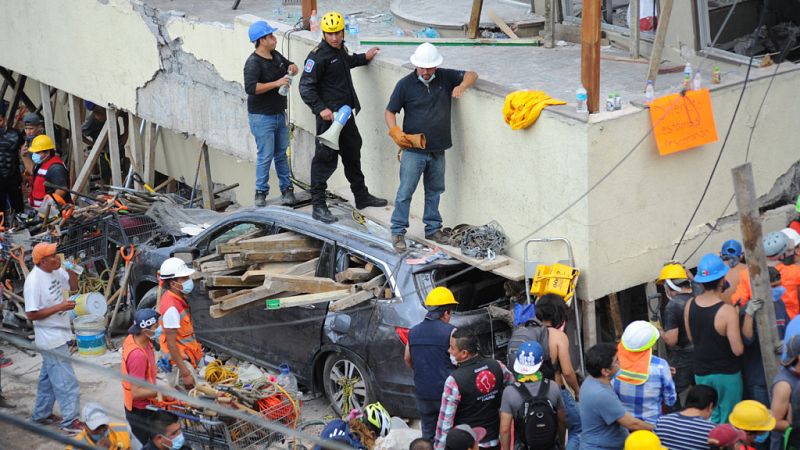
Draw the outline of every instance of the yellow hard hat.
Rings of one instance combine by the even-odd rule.
[[[37,153],[43,151],[56,149],[52,140],[49,136],[43,134],[34,138],[28,150],[33,153]]]
[[[660,440],[653,432],[645,430],[637,430],[630,434],[625,441],[624,450],[668,450],[666,447],[662,446]]]
[[[425,306],[431,307],[435,307],[454,304],[459,304],[455,299],[453,294],[448,288],[439,286],[433,289],[427,296],[425,300]]]
[[[738,429],[745,431],[772,431],[776,424],[776,420],[762,403],[752,400],[744,400],[736,404],[729,416],[729,422]]]
[[[344,30],[345,26],[345,22],[344,18],[341,13],[337,12],[328,12],[322,17],[320,22],[321,26],[321,30],[324,32],[333,33],[338,32]]]
[[[658,278],[656,283],[660,284],[668,279],[673,280],[678,279],[682,279],[684,280],[689,278],[686,271],[682,265],[677,263],[672,263],[664,265],[661,270]]]

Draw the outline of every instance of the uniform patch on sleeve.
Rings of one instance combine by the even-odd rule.
[[[304,69],[304,70],[306,73],[310,73],[314,67],[315,61],[311,59],[308,59],[306,63]]]

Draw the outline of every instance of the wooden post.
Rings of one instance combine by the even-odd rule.
[[[658,23],[655,37],[650,57],[647,79],[645,81],[645,87],[648,80],[652,80],[654,84],[657,76],[662,55],[673,4],[673,0],[663,0],[658,18]]]
[[[101,152],[101,151],[108,139],[109,122],[108,119],[103,126],[87,158],[79,172],[74,183],[72,190],[78,192],[83,192],[93,168]]]
[[[600,50],[601,28],[601,0],[584,0],[582,12],[581,53],[581,81],[583,86],[587,92],[587,105],[589,113],[594,113],[599,110],[600,84]]]
[[[765,305],[756,313],[755,317],[766,380],[772,380],[777,373],[778,365],[778,359],[775,353],[776,344],[779,343],[775,321],[775,313],[765,255],[762,242],[762,227],[755,190],[751,164],[747,163],[732,169],[734,190],[738,209],[747,264],[751,283],[751,294],[752,298],[764,299]]]
[[[108,126],[109,159],[111,170],[111,184],[115,186],[122,186],[122,178],[120,160],[119,134],[116,110],[114,107],[110,106],[106,108],[107,116],[106,122]]]
[[[150,185],[153,186],[155,182],[155,165],[156,161],[155,152],[158,138],[159,130],[158,126],[151,122],[146,122],[145,126],[144,145],[146,146],[143,161],[143,173],[141,174],[145,182]]]
[[[16,83],[14,90],[13,98],[6,113],[6,119],[7,127],[11,128],[15,126],[15,123],[10,119],[13,119],[16,113],[21,96],[24,95],[24,87],[28,78],[24,75],[20,75]]]
[[[609,313],[612,323],[614,329],[615,341],[618,341],[622,335],[623,329],[621,314],[619,304],[619,300],[616,292],[613,292],[608,295],[609,307]]]
[[[316,10],[319,16],[319,12],[317,8],[317,0],[302,0],[301,6],[302,10],[303,24],[303,29],[308,30],[310,29],[310,24],[309,20],[311,16],[312,12]]]
[[[17,81],[15,81],[13,77],[13,73],[8,70],[4,68],[0,67],[0,76],[2,76],[4,80],[4,84],[7,84],[9,88],[15,89],[17,85]],[[29,111],[33,111],[37,109],[35,105],[24,91],[21,91],[20,100],[24,102]]]
[[[52,138],[55,139],[55,134],[52,104],[51,105],[50,86],[41,82],[39,84],[43,118],[45,125],[45,133]]]
[[[82,141],[82,133],[81,129],[82,123],[80,103],[80,99],[69,93],[68,100],[68,104],[70,123],[70,132],[72,169],[73,175],[72,179],[76,179],[77,175],[83,166],[84,160]]]
[[[545,7],[544,48],[554,48],[555,17],[556,11],[555,9],[554,0],[545,0]]]
[[[631,23],[629,23],[630,35],[630,58],[636,60],[640,58],[640,0],[631,0],[629,4],[630,11],[630,15],[632,19]]]
[[[201,157],[203,161],[203,166],[200,171],[202,196],[203,206],[205,209],[214,210],[214,197],[213,184],[211,176],[210,163],[208,153],[208,146],[204,141],[201,150],[202,153]]]
[[[131,166],[134,172],[141,176],[143,172],[142,138],[142,136],[139,132],[141,121],[135,114],[129,112],[128,136],[129,134],[129,151],[130,149],[129,157]],[[135,188],[140,190],[143,189],[142,183],[137,180],[134,183]]]
[[[586,350],[597,344],[596,309],[596,301],[590,300],[584,300],[579,303],[583,306],[583,324],[584,330],[583,337]]]
[[[473,0],[473,2],[468,28],[467,36],[469,39],[473,39],[477,38],[480,21],[481,13],[483,4],[483,0]]]

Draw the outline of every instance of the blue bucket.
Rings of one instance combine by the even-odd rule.
[[[89,314],[84,316],[77,317],[73,323],[76,334],[78,351],[79,355],[88,356],[95,356],[104,354],[106,350],[105,333],[105,322],[103,317]]]

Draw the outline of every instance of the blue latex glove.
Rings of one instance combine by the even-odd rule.
[[[75,266],[74,262],[71,260],[66,260],[64,264],[64,268],[67,270],[74,270]]]
[[[167,373],[171,373],[172,371],[172,367],[170,358],[166,357],[162,357],[158,359],[157,363],[157,367],[160,372]]]

